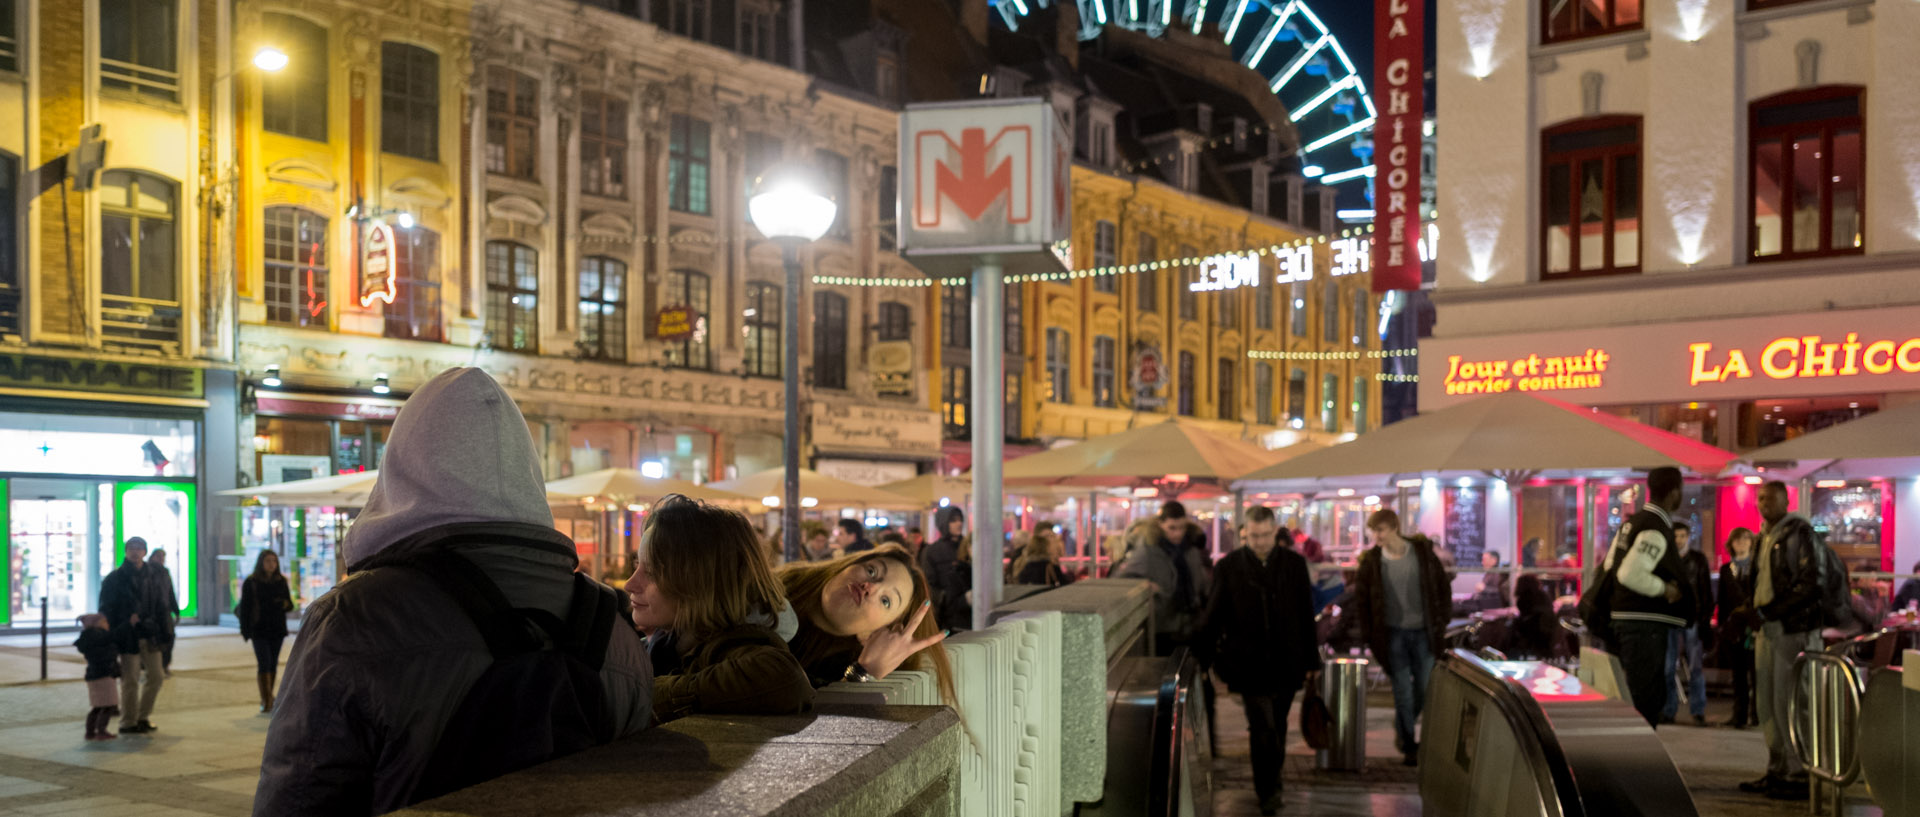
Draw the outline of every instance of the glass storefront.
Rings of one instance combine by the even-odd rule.
[[[227,563],[226,578],[231,598],[238,599],[241,585],[253,569],[262,551],[271,550],[279,556],[283,574],[287,577],[297,609],[304,610],[306,605],[333,587],[343,571],[341,541],[350,519],[349,509],[255,505],[239,508],[241,553],[235,558],[222,558]]]
[[[1847,563],[1851,571],[1867,572],[1892,571],[1891,543],[1887,542],[1883,551],[1883,525],[1887,499],[1886,485],[1876,481],[1823,480],[1815,483],[1807,508],[1807,514],[1815,529],[1823,535],[1827,544]]]

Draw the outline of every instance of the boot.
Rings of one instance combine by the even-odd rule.
[[[90,711],[86,718],[85,727],[85,739],[89,741],[97,740],[98,730],[96,726],[99,712],[95,709]]]
[[[271,685],[272,673],[257,673],[256,678],[262,713],[267,713],[271,711],[272,702],[271,693]]]

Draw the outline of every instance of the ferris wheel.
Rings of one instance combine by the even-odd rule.
[[[1211,27],[1229,45],[1234,59],[1264,76],[1271,91],[1280,99],[1300,137],[1301,174],[1342,190],[1357,184],[1370,197],[1368,181],[1373,175],[1371,130],[1377,113],[1363,78],[1338,40],[1304,0],[1070,0],[1078,5],[1080,41],[1095,39],[1111,24],[1157,36],[1174,27],[1197,35]],[[1016,30],[1032,10],[1068,0],[987,0],[1010,28]]]

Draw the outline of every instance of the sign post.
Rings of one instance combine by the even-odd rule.
[[[1424,3],[1420,0],[1375,0],[1375,60],[1374,93],[1386,99],[1374,124],[1373,139],[1375,162],[1374,195],[1375,222],[1372,291],[1378,293],[1421,288],[1421,266],[1418,245],[1421,232],[1420,187],[1424,108]]]
[[[1059,113],[1043,98],[1022,98],[908,106],[901,120],[901,244],[914,264],[934,277],[970,279],[972,286],[972,509],[974,596],[972,628],[985,628],[1001,595],[1004,539],[1002,473],[1004,398],[1005,276],[1062,270],[1051,246],[1070,239],[1072,138]]]

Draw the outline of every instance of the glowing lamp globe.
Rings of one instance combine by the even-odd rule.
[[[755,227],[766,237],[776,239],[796,239],[807,242],[817,240],[833,226],[838,207],[831,198],[819,192],[821,188],[811,174],[796,166],[784,166],[773,170],[762,176],[755,192],[748,202],[749,216]]]
[[[257,51],[253,58],[253,64],[261,70],[271,72],[279,71],[288,65],[290,58],[285,52],[273,47],[263,47]]]

